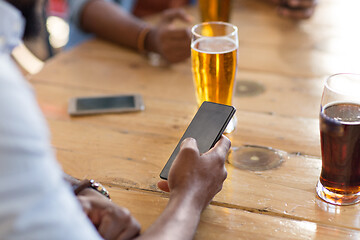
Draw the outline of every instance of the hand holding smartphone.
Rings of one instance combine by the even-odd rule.
[[[184,134],[180,140],[176,147],[165,166],[160,174],[160,178],[167,180],[168,176],[172,163],[175,159],[180,149],[180,146],[183,140],[189,137],[194,138],[197,142],[200,153],[204,153],[211,149],[216,143],[219,140],[236,111],[236,109],[232,106],[224,105],[211,102],[204,102],[200,107]]]

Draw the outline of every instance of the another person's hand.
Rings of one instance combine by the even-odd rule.
[[[164,191],[170,191],[170,198],[183,197],[187,198],[188,197],[195,201],[195,205],[199,207],[203,210],[210,202],[212,199],[222,188],[223,183],[227,176],[227,172],[224,164],[231,145],[230,140],[223,135],[219,142],[209,151],[201,155],[197,146],[196,140],[190,138],[183,141],[178,155],[173,163],[169,173],[168,181],[160,181],[157,186]]]
[[[140,226],[134,217],[132,217],[129,211],[125,208],[120,207],[115,204],[105,197],[99,193],[91,189],[85,189],[78,195],[78,199],[82,206],[84,211],[95,226],[102,237],[107,240],[112,239],[131,239],[139,235],[140,231]]]
[[[191,37],[190,28],[185,27],[179,28],[174,25],[174,20],[178,19],[186,23],[191,23],[191,17],[187,15],[185,11],[181,9],[169,9],[164,12],[160,23],[149,32],[145,45],[147,50],[154,51],[160,54],[164,59],[170,63],[176,63],[182,61],[186,59],[190,56],[190,51]]]
[[[277,10],[279,15],[282,16],[295,19],[305,19],[310,18],[313,14],[315,10],[318,0],[268,0],[278,5]]]

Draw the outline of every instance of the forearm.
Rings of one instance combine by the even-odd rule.
[[[65,173],[63,173],[63,177],[65,181],[69,183],[72,187],[74,190],[81,182],[82,181],[69,175]],[[85,195],[93,192],[97,192],[95,191],[90,188],[87,188],[83,190],[78,194],[81,195]]]
[[[72,185],[75,185],[80,183],[80,180],[77,179],[65,173],[63,173],[63,177],[65,180],[66,181]]]
[[[85,5],[80,16],[80,25],[84,31],[91,32],[99,37],[117,44],[136,49],[138,48],[138,42],[137,42],[140,32],[146,27],[150,27],[145,22],[127,13],[114,3],[100,0],[92,0]],[[151,44],[146,44],[146,49],[151,51],[153,47]]]
[[[196,205],[194,199],[190,196],[180,197],[170,199],[168,204],[162,214],[152,226],[148,229],[139,237],[136,239],[147,239],[166,240],[170,239],[175,240],[182,240],[193,239],[195,233],[199,222],[201,213],[202,211],[202,207]]]

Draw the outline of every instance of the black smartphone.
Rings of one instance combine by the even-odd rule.
[[[128,95],[109,95],[90,97],[81,97],[73,98],[69,100],[69,105],[68,110],[69,114],[73,116],[82,115],[96,114],[111,113],[117,113],[124,112],[139,111],[144,110],[144,106],[143,101],[141,95],[133,94]]]
[[[160,178],[167,180],[170,168],[180,149],[180,146],[183,140],[189,137],[196,139],[197,143],[200,153],[204,153],[211,149],[221,137],[227,126],[230,121],[235,113],[236,109],[232,106],[224,105],[211,102],[203,102],[187,129],[183,135],[169,159],[160,174]]]

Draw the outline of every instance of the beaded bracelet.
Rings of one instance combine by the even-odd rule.
[[[149,33],[151,29],[150,27],[145,27],[140,31],[139,35],[137,39],[137,46],[138,50],[140,53],[144,53],[146,52],[145,49],[145,40],[147,36],[148,32]]]
[[[110,197],[109,193],[103,185],[97,182],[96,182],[92,179],[90,180],[86,179],[82,181],[74,188],[74,192],[76,196],[77,195],[82,191],[87,188],[91,188],[97,191],[103,195],[110,199]]]

